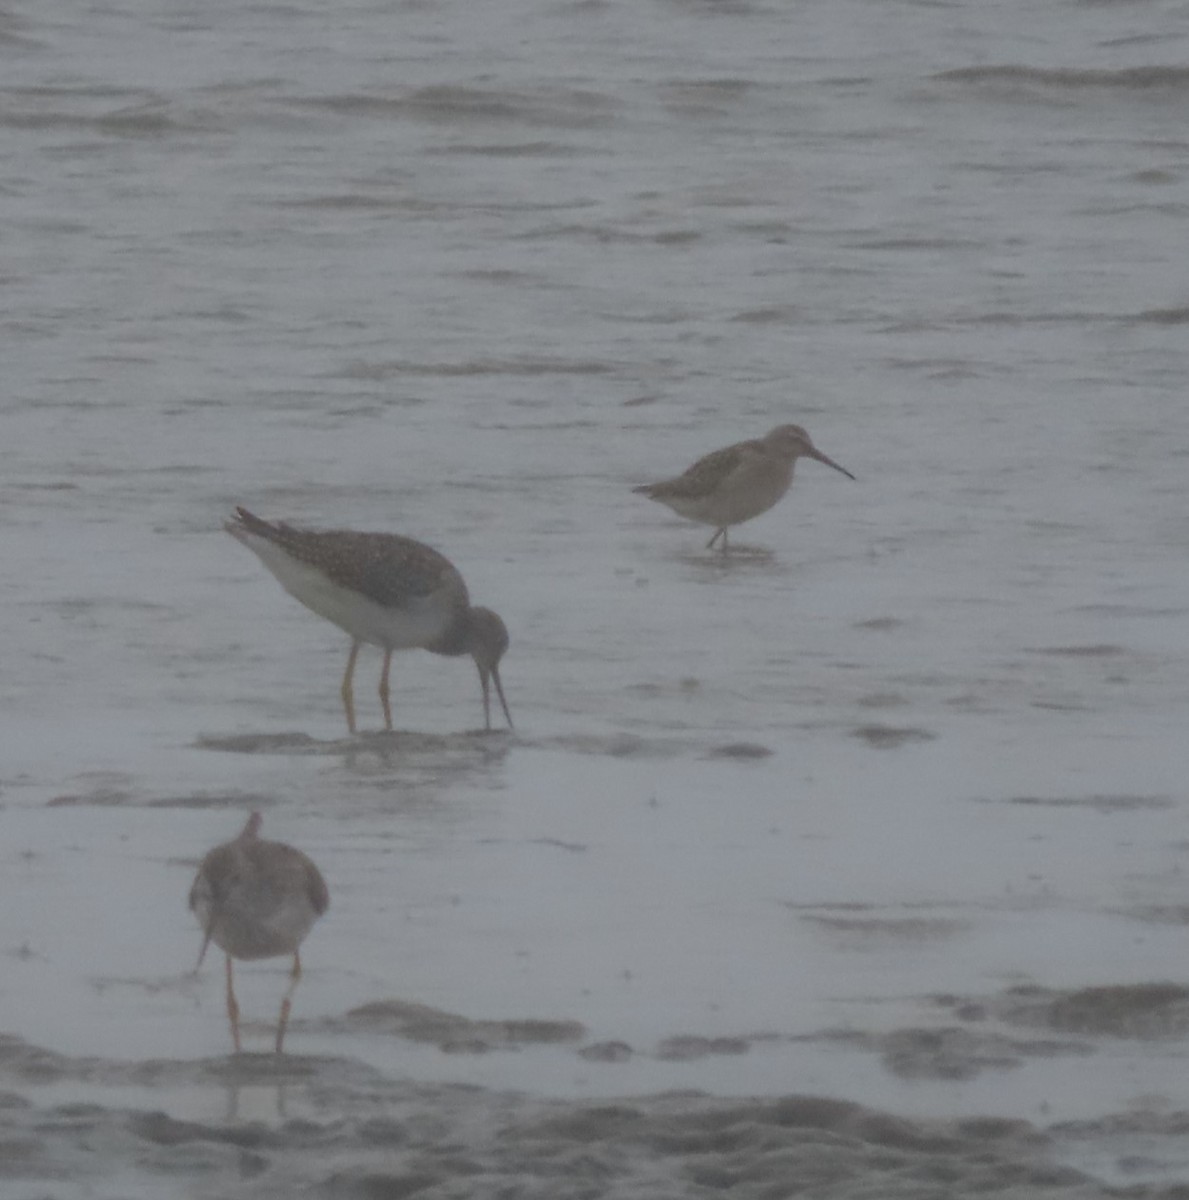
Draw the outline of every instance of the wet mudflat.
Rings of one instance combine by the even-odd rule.
[[[458,1086],[397,1083],[361,1063],[335,1059],[245,1055],[236,1060],[150,1061],[134,1065],[69,1059],[6,1041],[0,1044],[0,1078],[51,1096],[73,1082],[85,1094],[103,1094],[113,1103],[30,1101],[24,1090],[0,1092],[6,1122],[0,1176],[12,1182],[39,1174],[57,1196],[170,1194],[185,1179],[185,1194],[196,1197],[313,1195],[368,1200],[383,1196],[676,1197],[728,1194],[745,1198],[784,1195],[938,1197],[968,1194],[1021,1198],[1041,1195],[1077,1200],[1118,1195],[1058,1161],[1069,1143],[1120,1134],[1115,1128],[1069,1125],[1041,1134],[1025,1121],[989,1118],[911,1121],[849,1102],[809,1096],[727,1101],[693,1093],[595,1103],[564,1102]],[[135,1104],[146,1092],[182,1098],[200,1089],[224,1096],[226,1111],[196,1121]],[[1132,1118],[1126,1131],[1132,1139],[1175,1132],[1166,1118]],[[1158,1187],[1127,1188],[1131,1197],[1172,1195]]]
[[[77,771],[48,789],[17,778],[13,790],[45,799],[5,810],[10,941],[4,989],[14,1024],[0,1063],[15,1180],[57,1179],[58,1195],[149,1195],[172,1179],[181,1195],[280,1194],[300,1184],[332,1195],[548,1193],[580,1195],[697,1194],[730,1185],[744,1196],[813,1184],[829,1195],[944,1194],[946,1185],[1006,1195],[1105,1195],[1125,1184],[1153,1196],[1183,1177],[1184,1050],[1189,993],[1160,962],[1185,934],[1175,875],[1157,871],[1102,900],[1082,864],[1136,838],[1119,820],[1169,821],[1176,806],[1141,796],[964,797],[924,789],[936,743],[861,748],[844,732],[790,773],[787,752],[721,756],[687,736],[373,733],[354,739],[280,733],[204,735],[159,757],[169,775],[180,760],[191,788],[171,792],[148,754],[139,772]],[[218,963],[190,973],[200,937],[183,899],[200,854],[249,807],[264,811],[267,833],[311,848],[331,885],[332,909],[309,937],[284,1059],[268,1055],[286,964],[250,964],[237,971],[246,1055],[231,1056]],[[1050,844],[1064,830],[1080,837],[1080,861],[1066,863]],[[922,826],[946,854],[913,857]],[[89,1191],[98,1144],[109,1191]],[[878,820],[888,794],[913,821]],[[1101,936],[1116,938],[1109,963],[1099,954]],[[1153,843],[1134,862],[1164,860]],[[995,883],[1011,860],[1013,887]]]

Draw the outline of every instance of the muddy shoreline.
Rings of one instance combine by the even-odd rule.
[[[592,1102],[557,1101],[466,1086],[433,1086],[395,1079],[351,1059],[248,1054],[186,1062],[165,1059],[125,1064],[96,1058],[72,1059],[4,1037],[0,1042],[0,1173],[7,1195],[34,1198],[185,1196],[193,1200],[314,1196],[348,1200],[480,1198],[678,1198],[727,1194],[745,1200],[798,1195],[841,1200],[875,1196],[919,1200],[967,1195],[1091,1200],[1110,1196],[1157,1200],[1183,1195],[1183,1188],[1154,1184],[1116,1188],[1099,1183],[1064,1162],[1075,1143],[1125,1130],[1134,1138],[1172,1140],[1189,1126],[1189,1114],[1140,1113],[1044,1128],[1010,1118],[906,1119],[847,1101],[807,1095],[725,1100],[691,1092]],[[171,1113],[167,1097],[199,1091],[224,1096],[225,1111],[217,1118],[196,1119]],[[131,1091],[143,1098],[139,1105],[120,1102]],[[164,1100],[159,1107],[142,1101],[155,1092]]]
[[[430,1200],[469,1197],[682,1197],[726,1194],[746,1200],[798,1195],[840,1200],[877,1196],[918,1200],[958,1196],[1169,1199],[1183,1196],[1189,1114],[1155,1094],[1123,1111],[1078,1120],[1032,1121],[1003,1115],[909,1116],[826,1095],[714,1096],[697,1089],[574,1100],[464,1084],[420,1083],[348,1056],[251,1052],[194,1059],[152,1058],[136,1061],[65,1055],[0,1033],[0,1175],[17,1197],[287,1197],[298,1195],[364,1200],[414,1196]],[[933,997],[925,1002],[946,1024],[885,1032],[836,1029],[798,1037],[673,1035],[646,1049],[616,1040],[594,1042],[579,1021],[474,1019],[401,1000],[376,1001],[338,1016],[295,1020],[291,1046],[314,1039],[368,1036],[422,1044],[451,1057],[544,1052],[598,1065],[602,1088],[614,1089],[616,1069],[635,1058],[696,1063],[712,1074],[716,1058],[771,1053],[785,1042],[811,1043],[876,1057],[883,1071],[904,1081],[960,1084],[986,1073],[1009,1073],[1031,1059],[1095,1056],[1120,1039],[1155,1043],[1177,1036],[1185,1023],[1189,991],[1171,983],[1058,991],[1024,986],[987,998]],[[259,1021],[248,1025],[249,1039],[267,1045],[268,1027]]]

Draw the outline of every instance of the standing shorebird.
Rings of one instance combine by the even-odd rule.
[[[358,652],[363,641],[380,646],[385,651],[379,689],[386,729],[393,730],[390,702],[389,672],[393,651],[420,647],[443,656],[471,655],[480,676],[486,730],[491,730],[489,684],[493,682],[509,728],[512,721],[500,680],[499,663],[510,642],[506,626],[498,614],[488,608],[471,606],[463,577],[447,558],[423,543],[397,535],[340,530],[312,531],[262,520],[239,506],[235,517],[224,524],[227,531],[254,552],[289,593],[311,610],[342,628],[353,638],[341,689],[349,732],[356,733],[352,680]]]
[[[681,475],[657,483],[635,487],[633,491],[665,504],[681,516],[716,528],[706,548],[710,549],[721,536],[723,553],[728,552],[727,528],[751,519],[769,510],[783,497],[791,485],[795,461],[802,456],[813,458],[854,479],[853,475],[816,448],[804,428],[791,424],[778,426],[761,439],[739,442],[701,457]]]
[[[250,961],[293,953],[291,980],[282,1000],[275,1043],[276,1053],[281,1053],[293,994],[301,975],[299,947],[316,920],[328,909],[329,895],[322,874],[307,855],[288,845],[258,838],[262,815],[253,811],[239,837],[213,848],[203,859],[189,894],[189,906],[205,931],[195,971],[200,968],[208,946],[212,941],[225,952],[227,1009],[235,1052],[240,1052],[239,1011],[233,988],[233,958]]]

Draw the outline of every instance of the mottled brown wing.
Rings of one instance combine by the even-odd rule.
[[[737,468],[747,450],[754,447],[757,443],[750,441],[735,444],[705,455],[694,463],[681,476],[649,486],[647,494],[657,499],[674,498],[697,499],[712,494],[726,477]]]
[[[194,880],[188,898],[188,904],[192,911],[196,909],[201,896],[206,892],[212,904],[220,903],[226,891],[226,882],[234,866],[234,853],[231,844],[223,844],[214,848],[205,855]]]
[[[399,606],[413,599],[427,596],[456,580],[455,586],[463,587],[461,578],[449,560],[430,547],[411,539],[392,534],[345,531],[311,531],[280,524],[274,527],[274,540],[295,558],[322,571],[334,582],[357,592],[382,605]]]
[[[257,877],[271,879],[278,894],[292,893],[302,889],[315,913],[319,915],[325,912],[329,904],[328,888],[317,866],[305,853],[285,843],[261,840],[250,843],[244,851],[252,862]]]

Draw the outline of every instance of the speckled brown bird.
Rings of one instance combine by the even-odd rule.
[[[301,976],[300,944],[330,903],[327,885],[309,856],[286,844],[258,838],[262,817],[254,811],[238,837],[211,850],[202,861],[189,894],[189,904],[205,933],[195,969],[196,973],[212,941],[225,952],[227,1009],[235,1052],[240,1052],[239,1009],[233,988],[233,959],[252,960],[293,954],[291,981],[282,999],[275,1044],[276,1053],[281,1054],[293,993]]]
[[[680,516],[715,527],[716,531],[707,544],[709,550],[721,536],[724,555],[728,549],[728,528],[754,518],[773,507],[787,492],[792,482],[794,465],[798,457],[814,458],[854,480],[853,475],[815,447],[807,432],[800,426],[789,424],[776,427],[763,438],[736,443],[702,457],[679,476],[653,484],[636,487],[632,490],[666,505]]]
[[[422,648],[442,656],[471,655],[479,671],[486,729],[491,729],[489,689],[492,681],[510,728],[512,721],[500,679],[499,663],[509,644],[508,630],[499,615],[488,608],[472,606],[461,574],[445,556],[419,541],[398,535],[340,530],[314,531],[262,520],[241,506],[225,525],[227,531],[254,552],[289,593],[310,609],[350,634],[352,641],[341,691],[349,732],[356,733],[352,680],[359,649],[363,642],[380,646],[385,651],[379,690],[387,730],[393,730],[388,673],[395,650]]]

